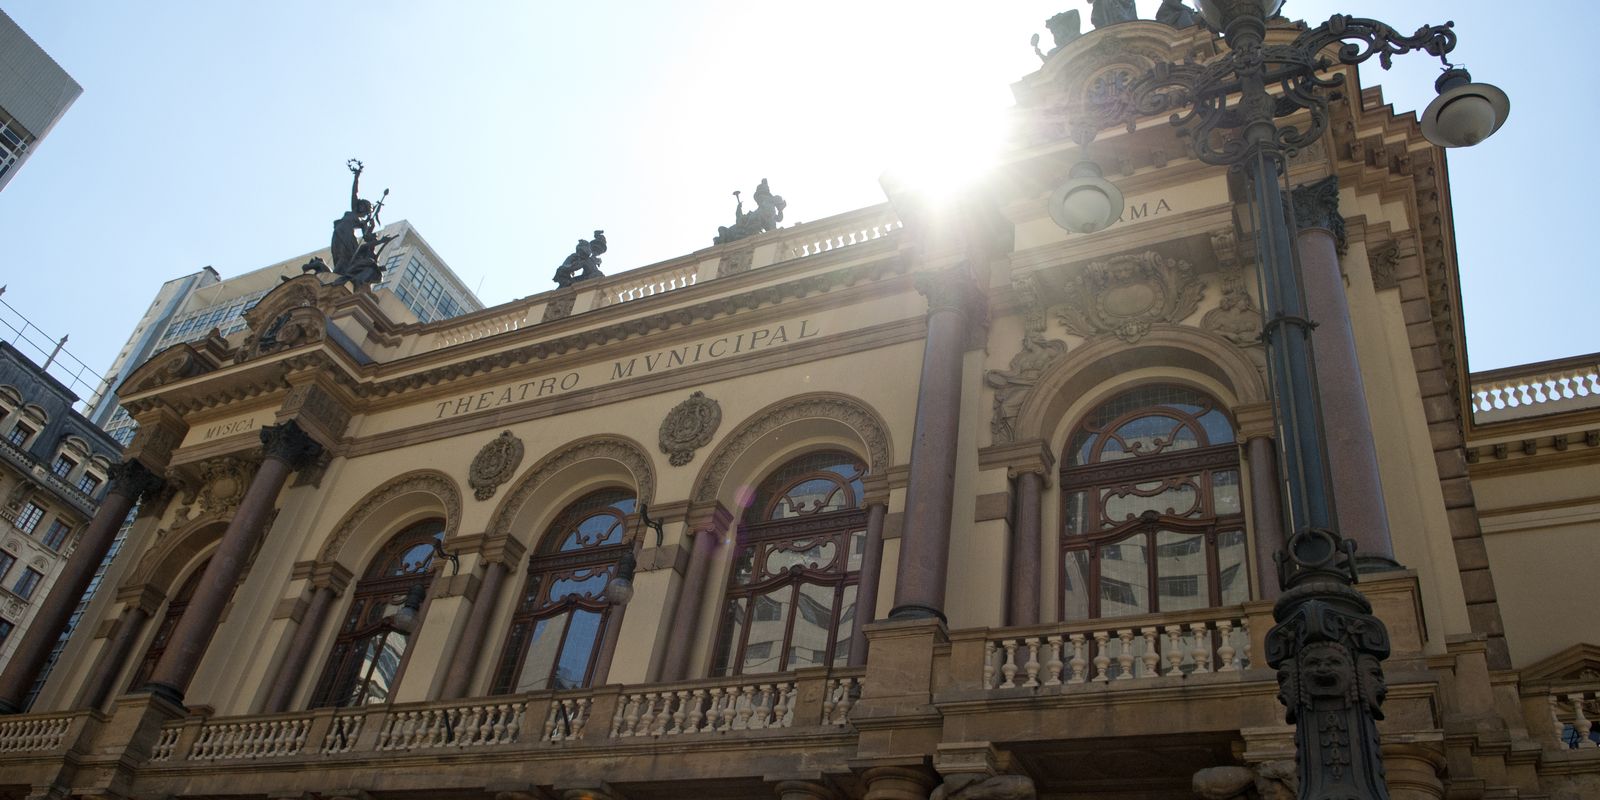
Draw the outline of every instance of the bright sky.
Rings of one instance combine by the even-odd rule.
[[[0,0],[5,10],[84,86],[84,93],[0,197],[0,282],[9,285],[4,297],[96,370],[105,370],[162,281],[211,265],[228,277],[325,246],[348,197],[347,158],[365,160],[364,194],[392,189],[384,218],[412,222],[487,305],[541,292],[577,238],[603,227],[611,244],[603,265],[609,275],[700,249],[731,219],[735,188],[749,194],[763,176],[788,201],[787,223],[813,220],[883,201],[878,175],[941,155],[996,128],[1010,102],[1009,84],[1039,66],[1027,40],[1058,10],[1089,7],[1083,0],[935,3],[901,0],[777,2],[456,2],[89,3],[76,0]],[[1594,104],[1573,99],[1578,57],[1590,47],[1585,19],[1587,3],[1545,1],[1537,35],[1512,19],[1513,7],[1488,0],[1290,0],[1285,14],[1319,22],[1337,10],[1380,16],[1401,30],[1454,18],[1462,39],[1454,59],[1508,91],[1514,112],[1498,136],[1449,158],[1473,370],[1599,351],[1594,257],[1579,241],[1592,226],[1590,157],[1580,143],[1598,122]],[[1432,97],[1436,61],[1414,53],[1385,75],[1373,64],[1364,77],[1401,111],[1420,111]],[[1139,0],[1141,16],[1151,17],[1160,0]]]

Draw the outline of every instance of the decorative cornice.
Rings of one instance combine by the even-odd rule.
[[[719,445],[696,483],[695,502],[703,503],[715,500],[723,483],[736,460],[753,445],[778,428],[801,419],[822,418],[838,421],[853,430],[867,447],[868,474],[884,474],[891,464],[890,443],[886,427],[876,413],[859,400],[841,395],[811,395],[788,399],[762,410],[743,423]]]
[[[1008,478],[1014,478],[1023,473],[1037,473],[1045,476],[1047,485],[1055,464],[1055,456],[1046,440],[1032,439],[1024,441],[998,444],[979,450],[979,470],[1006,469]]]
[[[1397,270],[1400,257],[1400,248],[1397,240],[1389,240],[1369,243],[1367,254],[1374,289],[1379,291],[1398,288]]]
[[[1274,413],[1270,402],[1237,405],[1232,409],[1237,429],[1237,437],[1240,442],[1246,442],[1254,438],[1271,438],[1275,437]]]

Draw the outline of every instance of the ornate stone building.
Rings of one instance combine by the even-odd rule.
[[[1214,795],[1283,797],[1293,738],[1263,656],[1283,536],[1255,276],[1237,188],[1225,171],[1192,161],[1163,119],[1105,133],[1092,147],[1128,196],[1122,221],[1099,234],[1067,235],[1046,214],[1046,198],[1079,157],[1060,110],[1084,106],[1154,63],[1215,52],[1204,31],[1130,22],[1074,39],[1016,86],[1022,137],[986,190],[948,203],[890,186],[887,204],[773,231],[438,323],[394,324],[368,296],[299,276],[261,299],[240,335],[172,346],[133,373],[118,393],[141,427],[100,524],[144,498],[125,550],[32,710],[0,721],[0,784],[15,798],[785,798],[1183,798],[1202,769]],[[1600,685],[1600,623],[1588,608],[1600,451],[1594,358],[1477,379],[1466,371],[1445,156],[1351,72],[1329,133],[1290,163],[1297,215],[1342,529],[1359,542],[1365,591],[1393,638],[1381,735],[1394,798],[1595,796],[1600,765],[1588,720]],[[0,702],[16,704],[26,667],[0,675]]]

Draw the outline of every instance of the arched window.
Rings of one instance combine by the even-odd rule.
[[[1246,545],[1241,505],[1238,456],[1233,429],[1225,412],[1210,398],[1189,388],[1156,384],[1122,393],[1090,412],[1071,435],[1061,462],[1063,618],[1070,619],[1122,616],[1228,605],[1249,600]]]
[[[714,675],[771,673],[807,667],[846,664],[854,620],[858,579],[865,538],[866,515],[862,507],[864,463],[851,454],[829,451],[807,455],[787,463],[763,480],[741,523],[712,669]]]
[[[134,671],[128,690],[135,691],[146,684],[167,647],[172,633],[181,619],[209,563],[208,558],[194,568],[176,593],[168,602],[167,608],[141,661]]]
[[[490,692],[496,694],[587,687],[593,675],[609,615],[618,612],[602,596],[626,547],[627,519],[635,511],[635,497],[630,490],[611,488],[590,493],[566,507],[548,529],[530,560],[527,580],[514,616]]]
[[[379,552],[356,585],[351,604],[335,640],[329,660],[311,701],[312,707],[342,707],[390,701],[396,678],[412,632],[405,624],[396,625],[409,594],[414,600],[426,591],[434,576],[432,568],[436,542],[442,542],[445,522],[439,518],[415,523],[394,536]]]

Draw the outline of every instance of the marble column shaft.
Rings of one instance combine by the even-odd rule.
[[[136,604],[125,609],[118,622],[115,633],[106,646],[105,651],[85,687],[86,691],[84,698],[78,705],[82,708],[100,710],[112,694],[119,674],[126,663],[135,643],[143,632],[152,613],[142,605]]]
[[[1299,228],[1296,239],[1307,309],[1316,326],[1312,344],[1334,501],[1341,535],[1357,542],[1357,559],[1393,563],[1394,555],[1371,421],[1338,250],[1343,224],[1337,209],[1337,181],[1332,178],[1295,190],[1296,217]]]
[[[277,674],[263,709],[264,713],[277,713],[287,710],[307,668],[313,646],[317,637],[324,625],[333,601],[339,595],[332,586],[324,584],[315,587],[308,607],[293,635],[284,658],[277,669]]]
[[[1250,498],[1254,530],[1256,571],[1260,590],[1258,599],[1273,599],[1281,594],[1275,559],[1275,555],[1286,547],[1281,498],[1281,485],[1277,469],[1276,448],[1273,439],[1267,436],[1253,436],[1246,441],[1246,455],[1250,478]]]
[[[706,577],[717,548],[719,533],[713,530],[694,531],[691,539],[686,573],[676,601],[662,665],[660,681],[671,682],[685,680],[688,676],[691,656],[703,607]]]
[[[884,502],[875,502],[868,506],[867,528],[859,574],[856,603],[855,623],[851,633],[847,665],[860,667],[866,663],[868,645],[864,627],[875,620],[881,576],[883,549],[883,530],[888,508]]]
[[[1042,518],[1041,502],[1044,476],[1038,471],[1025,471],[1016,475],[1016,489],[1012,529],[1009,586],[1009,624],[1013,626],[1033,625],[1039,623],[1042,591]]]
[[[460,639],[455,648],[441,691],[441,699],[454,699],[464,697],[469,690],[473,671],[482,656],[483,645],[505,578],[509,571],[508,565],[500,560],[488,563]]]
[[[959,270],[928,276],[917,286],[930,300],[912,447],[892,618],[945,618],[944,610],[962,393],[963,360],[969,329],[969,315],[974,313],[976,286]]]
[[[291,421],[280,425],[264,427],[261,431],[265,457],[241,500],[182,617],[172,632],[168,647],[153,670],[149,689],[179,704],[198,668],[236,586],[275,506],[277,498],[292,471],[320,452],[320,448]]]
[[[76,548],[37,610],[0,677],[0,713],[16,713],[60,636],[129,511],[141,495],[152,493],[162,484],[161,480],[138,462],[130,461],[115,467],[111,484],[95,515],[80,538]]]

